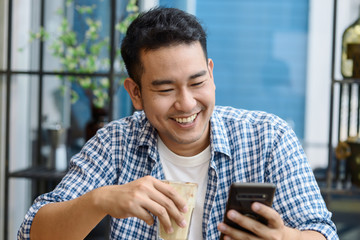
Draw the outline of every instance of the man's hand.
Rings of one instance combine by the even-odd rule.
[[[283,221],[278,213],[272,208],[262,204],[258,203],[252,203],[252,210],[262,216],[268,220],[268,225],[265,225],[253,219],[243,215],[234,210],[230,210],[227,214],[228,218],[232,221],[254,233],[256,236],[233,228],[229,226],[224,223],[220,223],[218,226],[219,231],[220,231],[225,235],[224,240],[237,239],[249,239],[247,240],[272,239],[284,240],[289,239],[293,240],[302,239],[326,239],[323,235],[317,232],[313,231],[300,231],[296,229],[290,228],[285,226]]]
[[[110,215],[115,218],[119,218],[136,217],[143,220],[149,225],[153,225],[153,218],[150,213],[158,217],[159,220],[167,231],[170,234],[173,230],[171,223],[170,218],[174,219],[177,224],[181,227],[185,227],[187,224],[182,214],[186,212],[187,208],[185,200],[168,184],[166,184],[161,181],[150,176],[147,176],[126,184],[122,185],[105,186],[96,190],[96,206],[102,209],[105,213]]]
[[[134,181],[123,185],[116,185],[100,187],[72,200],[47,204],[38,211],[34,218],[30,233],[32,239],[83,239],[99,222],[104,216],[109,215],[116,218],[138,217],[149,224],[153,224],[153,218],[150,213],[158,217],[160,221],[168,232],[172,231],[170,218],[174,219],[180,227],[185,227],[186,223],[181,212],[187,212],[185,200],[169,185],[149,176]]]

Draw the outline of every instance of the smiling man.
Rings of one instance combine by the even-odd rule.
[[[179,155],[184,156],[193,156],[201,152],[209,145],[210,141],[209,120],[214,108],[215,102],[215,87],[213,77],[213,63],[211,59],[207,60],[199,42],[195,42],[187,44],[178,44],[173,46],[161,47],[158,49],[149,51],[141,50],[140,57],[144,70],[139,84],[129,78],[125,80],[124,85],[131,97],[135,108],[139,110],[144,110],[145,114],[152,125],[157,131],[160,138],[170,150]]]
[[[160,179],[195,182],[199,185],[189,236],[189,240],[218,239],[223,232],[225,239],[338,239],[331,215],[327,209],[305,155],[293,131],[284,121],[273,115],[262,112],[241,110],[230,107],[215,106],[215,87],[213,73],[214,63],[207,55],[205,32],[195,17],[180,10],[169,8],[157,8],[142,14],[130,25],[122,44],[122,53],[129,75],[123,84],[131,98],[136,111],[132,116],[112,122],[98,132],[71,161],[68,173],[54,190],[37,198],[27,214],[18,234],[18,239],[83,239],[104,216],[111,215],[111,239],[157,239],[159,221],[168,233],[174,232],[171,219],[180,227],[186,227],[189,223],[184,220],[184,213],[188,211],[185,200],[169,185]],[[235,211],[229,211],[228,216],[231,220],[254,233],[254,235],[230,227],[222,222],[224,215],[229,188],[232,182],[270,182],[277,186],[273,207],[254,203],[252,209],[267,219],[269,224],[265,225]]]

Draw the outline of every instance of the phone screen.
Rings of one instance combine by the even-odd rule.
[[[252,233],[248,230],[243,228],[237,224],[233,222],[227,218],[226,214],[229,210],[233,209],[239,212],[244,215],[254,219],[266,225],[267,225],[267,220],[261,216],[252,211],[251,208],[252,203],[257,202],[264,204],[271,207],[276,187],[273,183],[246,183],[234,182],[230,187],[228,201],[226,206],[226,210],[224,216],[224,223],[232,227],[250,233]]]

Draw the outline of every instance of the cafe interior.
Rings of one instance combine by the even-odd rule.
[[[360,3],[356,0],[183,0],[0,0],[0,240],[16,239],[18,229],[27,211],[36,197],[53,189],[65,174],[72,156],[81,150],[82,146],[103,126],[113,120],[131,115],[134,111],[130,98],[122,85],[126,72],[119,50],[122,37],[128,25],[138,13],[157,6],[175,7],[195,15],[201,22],[206,30],[208,38],[208,55],[214,62],[214,79],[216,87],[216,104],[243,109],[264,111],[275,114],[286,121],[295,132],[302,145],[336,227],[340,240],[360,240],[360,47]],[[109,220],[105,217],[86,239],[109,239]]]

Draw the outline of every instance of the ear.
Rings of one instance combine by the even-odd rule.
[[[208,69],[210,77],[213,81],[214,82],[213,72],[214,64],[213,60],[209,58],[208,61]]]
[[[143,108],[142,104],[142,100],[140,88],[136,82],[131,78],[126,78],[124,81],[124,87],[130,96],[131,99],[134,107],[137,110],[142,110]]]
[[[213,60],[209,58],[208,61],[208,70],[211,78],[213,78],[213,70],[214,64]]]

